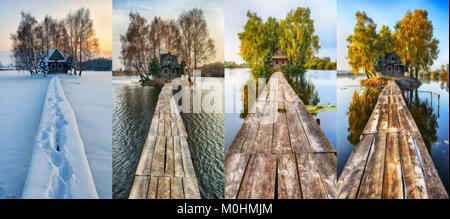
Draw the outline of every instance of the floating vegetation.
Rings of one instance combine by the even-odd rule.
[[[329,104],[323,104],[312,106],[313,105],[308,105],[306,106],[309,112],[313,114],[316,114],[326,112],[336,111],[337,109],[338,108],[334,105],[327,103]]]

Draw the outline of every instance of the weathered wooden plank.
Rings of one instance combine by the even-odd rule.
[[[278,156],[278,169],[277,173],[278,181],[278,199],[300,199],[301,197],[300,183],[298,175],[298,171],[296,163],[295,155],[291,153],[287,154],[282,154]]]
[[[155,199],[157,198],[158,188],[158,177],[152,177],[154,176],[150,177],[150,181],[149,183],[148,190],[147,199]]]
[[[187,139],[183,137],[180,137],[180,142],[182,154],[183,165],[183,169],[185,176],[186,177],[190,177],[195,178],[195,172],[189,148],[187,141]]]
[[[156,137],[155,137],[148,135],[147,139],[146,141],[142,152],[140,158],[135,174],[138,175],[150,175],[151,170],[151,166],[153,154],[156,142]]]
[[[135,177],[132,188],[129,195],[129,199],[145,199],[147,194],[149,182],[149,176],[135,176]]]
[[[311,148],[310,144],[305,132],[304,131],[303,126],[294,108],[293,108],[291,103],[286,102],[285,104],[286,108],[286,112],[288,131],[289,131],[290,141],[291,147],[293,152],[298,153],[309,153],[313,151]]]
[[[158,135],[158,129],[159,123],[159,119],[154,117],[152,120],[148,135],[154,137]]]
[[[301,190],[303,199],[323,199],[328,198],[324,187],[322,181],[319,171],[317,168],[314,157],[313,157],[312,153],[302,153],[296,154],[297,164],[298,164],[299,176],[301,186]]]
[[[364,175],[362,180],[357,198],[364,199],[380,199],[382,196],[383,186],[384,170],[385,162],[386,144],[387,140],[386,133],[379,133],[375,135],[373,144],[366,166]]]
[[[175,177],[184,177],[183,163],[182,158],[182,153],[180,141],[180,137],[174,137],[174,163],[175,161],[174,168],[174,173]]]
[[[159,121],[158,128],[158,136],[165,136],[164,119],[160,119]]]
[[[384,178],[383,185],[383,193],[382,198],[389,199],[400,199],[404,198],[403,193],[402,171],[400,158],[398,133],[388,133],[387,138],[385,168]]]
[[[379,121],[380,115],[380,104],[377,103],[362,133],[364,135],[377,133],[377,126]]]
[[[337,196],[337,189],[336,185],[337,179],[337,163],[336,154],[332,153],[315,153],[313,154],[314,156],[315,162],[321,176],[322,182],[326,192],[324,193],[326,194],[328,199],[335,199]]]
[[[420,133],[417,131],[412,133],[413,139],[416,145],[419,157],[421,158],[422,167],[425,175],[427,190],[430,199],[447,199],[449,198],[444,186],[443,185],[432,160],[425,145]]]
[[[357,198],[358,193],[362,178],[366,168],[366,166],[373,143],[374,139],[374,135],[365,135],[360,141],[353,151],[348,160],[342,172],[337,185],[338,194],[338,198],[343,199],[352,199]]]
[[[386,132],[388,128],[389,116],[389,106],[386,104],[382,104],[380,107],[380,117],[378,121],[377,129],[378,134],[380,132]]]
[[[171,121],[171,126],[172,136],[179,136],[178,127],[178,126],[176,122],[177,121],[173,119],[169,121]]]
[[[183,180],[184,195],[185,199],[201,199],[196,178],[188,177],[184,177]]]
[[[227,154],[225,164],[225,190],[224,195],[226,199],[235,199],[239,191],[243,177],[247,167],[248,161],[249,163],[250,154],[240,153],[234,154]]]
[[[227,153],[240,153],[245,142],[247,135],[248,130],[249,132],[250,126],[250,119],[245,119],[244,123],[243,124],[233,140],[232,144],[230,146],[227,151]]]
[[[405,198],[412,199],[421,199],[428,198],[424,177],[415,151],[412,139],[407,131],[400,132],[400,153],[402,161],[402,169],[405,187]]]
[[[286,112],[278,112],[278,118],[277,116],[278,121],[274,124],[273,131],[273,142],[272,153],[278,154],[282,154],[292,152],[290,141],[288,126],[288,123],[286,117]]]
[[[184,194],[182,182],[182,178],[177,177],[173,177],[172,179],[171,177],[171,199],[182,199],[184,198]]]
[[[152,161],[151,170],[151,176],[164,176],[165,170],[164,171],[165,157],[166,139],[167,138],[162,136],[158,136],[156,141],[156,145]]]
[[[255,154],[250,158],[249,165],[245,173],[244,177],[238,197],[240,199],[273,199],[275,194],[275,180],[276,174],[277,156],[273,154]]]
[[[165,123],[164,125],[165,129],[165,136],[168,137],[172,136],[172,132],[171,128],[172,124],[171,126],[170,114],[166,114],[165,117],[165,121],[164,119]]]
[[[158,186],[157,199],[170,199],[170,198],[171,190],[170,192],[171,187],[170,182],[171,184],[171,178],[169,177],[159,177],[158,182]]]
[[[175,167],[174,148],[174,141],[173,137],[166,137],[166,148],[165,171],[165,176],[174,176],[175,174]]]

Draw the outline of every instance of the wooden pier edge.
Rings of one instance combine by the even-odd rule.
[[[173,96],[172,85],[166,84],[162,88],[158,98],[148,135],[136,170],[133,184],[129,195],[129,199],[200,199],[201,197],[187,139],[187,133]]]
[[[272,76],[252,107],[243,124],[225,155],[225,199],[272,199],[276,198],[285,199],[331,199],[336,197],[336,151],[305,106],[289,84],[282,72],[276,72]]]
[[[417,126],[403,98],[401,90],[392,79],[380,93],[377,103],[362,134],[359,144],[355,147],[348,160],[337,183],[338,199],[352,199],[356,198],[371,199],[448,199],[448,195],[442,183]]]

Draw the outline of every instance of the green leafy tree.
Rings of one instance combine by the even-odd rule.
[[[160,77],[161,67],[161,66],[157,58],[153,58],[151,62],[148,67],[148,75],[152,75],[153,78],[158,78]]]
[[[347,38],[348,45],[347,46],[348,50],[348,54],[347,58],[351,67],[352,67],[354,73],[358,73],[361,68],[365,71],[364,72],[368,78],[371,77],[370,72],[372,68],[372,62],[377,53],[377,46],[376,44],[378,36],[376,30],[376,25],[373,21],[364,11],[362,12],[358,11],[356,14],[357,23],[354,29],[354,33]]]
[[[376,40],[376,45],[378,52],[379,53],[383,54],[393,52],[394,48],[394,39],[393,34],[389,28],[388,26],[383,25],[378,35],[377,42]]]
[[[373,62],[373,69],[374,71],[379,73],[383,73],[383,67],[384,59],[382,53],[378,53],[374,59]]]
[[[290,11],[287,15],[285,19],[280,22],[280,41],[279,39],[281,50],[287,55],[288,59],[290,65],[300,66],[304,66],[307,62],[317,54],[320,48],[319,43],[319,37],[315,34],[314,21],[310,17],[311,12],[309,8],[303,8],[299,7],[296,9]]]

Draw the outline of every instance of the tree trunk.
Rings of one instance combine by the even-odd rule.
[[[82,72],[82,48],[81,43],[82,43],[80,40],[80,47],[79,60],[79,64],[80,68],[79,72],[79,76],[81,76]]]

